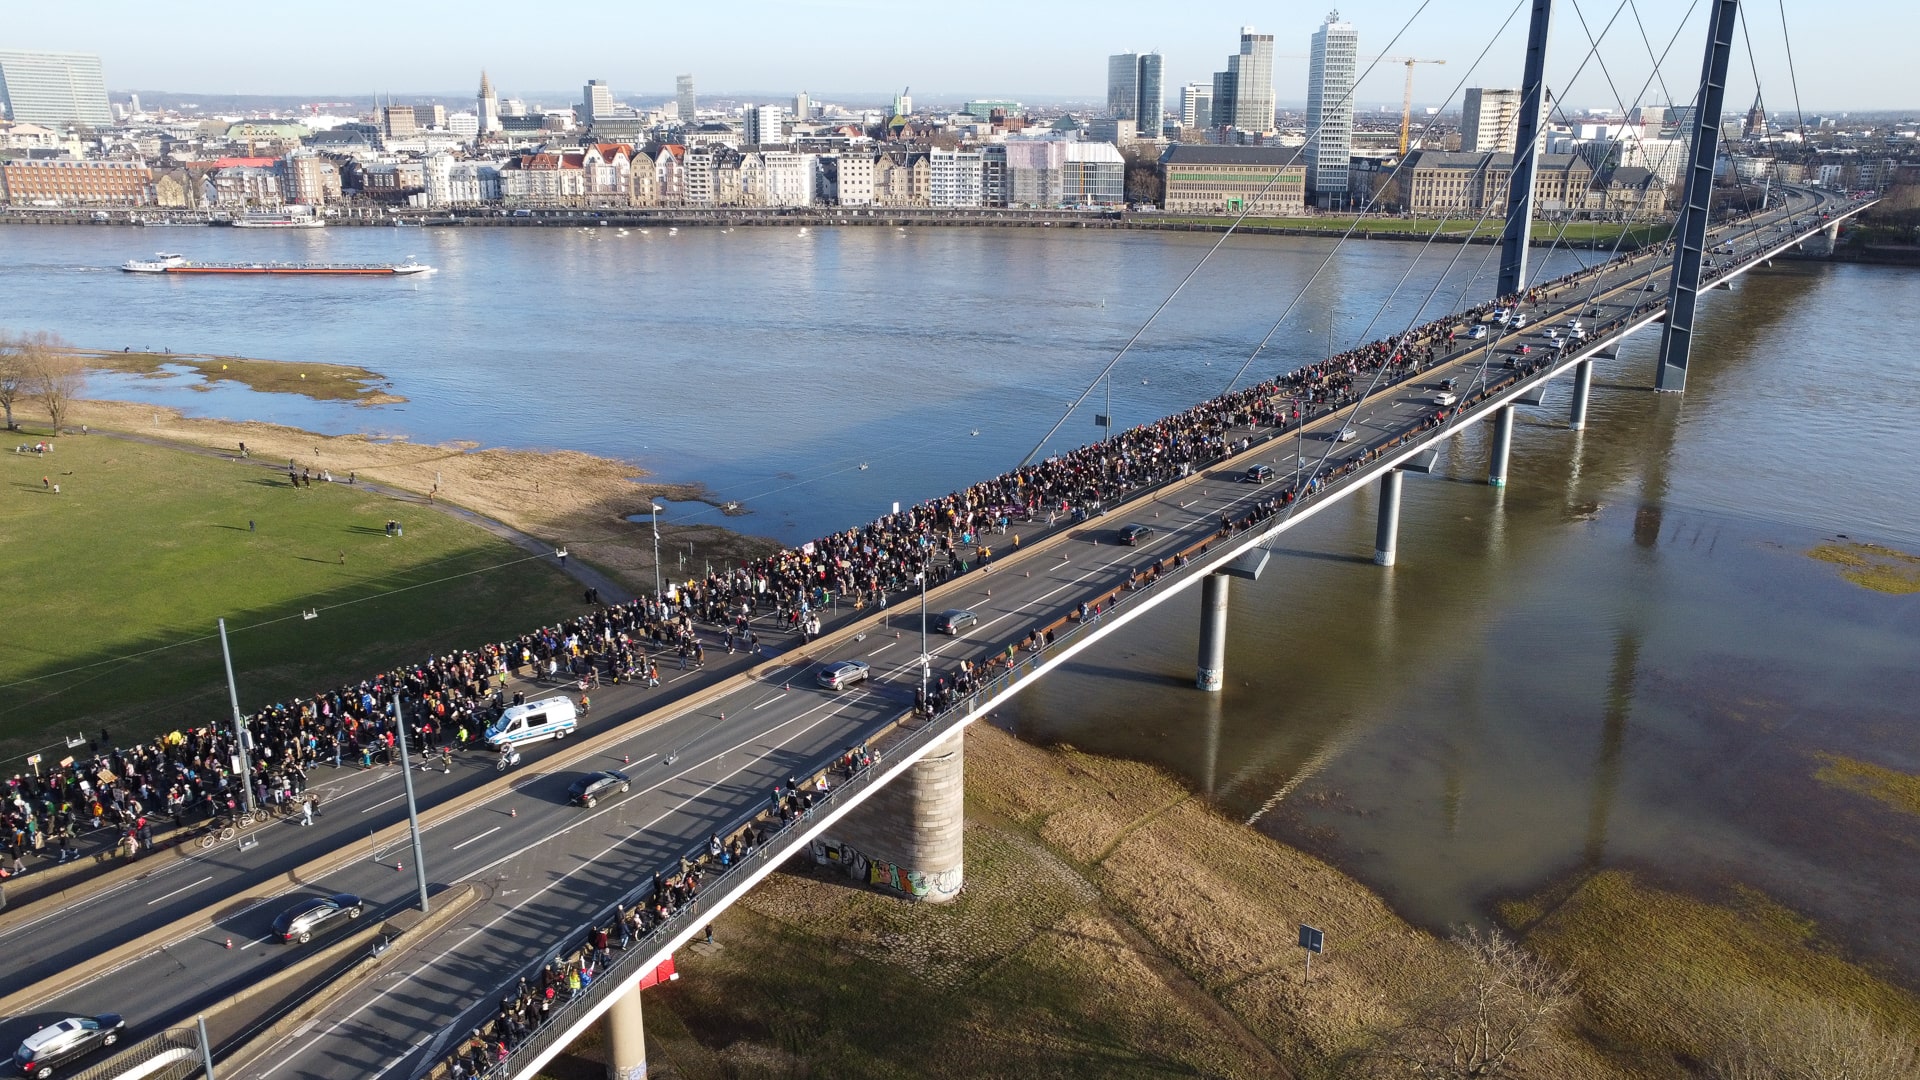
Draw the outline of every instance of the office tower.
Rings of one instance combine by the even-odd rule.
[[[808,92],[802,91],[796,94],[793,101],[792,114],[796,120],[804,122],[812,117],[812,105]]]
[[[413,105],[416,127],[423,129],[445,129],[447,125],[447,115],[444,105]]]
[[[1320,205],[1334,205],[1347,197],[1353,126],[1353,93],[1357,72],[1357,33],[1352,25],[1341,21],[1335,10],[1314,33],[1310,49],[1307,112],[1307,140],[1303,156],[1308,168],[1307,187]]]
[[[895,96],[893,104],[893,116],[900,117],[911,116],[913,105],[909,87],[900,94]]]
[[[595,79],[589,81],[583,88],[583,112],[581,118],[583,122],[590,125],[598,118],[605,118],[612,115],[614,107],[613,96],[610,86],[602,80]]]
[[[770,145],[783,143],[782,107],[778,105],[747,106],[743,134],[745,143],[752,145]]]
[[[499,99],[485,70],[483,68],[478,94],[478,134],[484,136],[501,130]]]
[[[1162,57],[1157,51],[1139,55],[1137,104],[1134,118],[1140,137],[1146,139],[1161,138],[1165,115],[1162,67]]]
[[[387,138],[394,139],[412,138],[419,131],[414,110],[409,106],[395,106],[389,105],[380,111],[383,132]]]
[[[0,51],[0,109],[14,122],[53,125],[111,126],[113,121],[99,56],[90,54]]]
[[[1263,134],[1273,130],[1275,119],[1275,98],[1272,81],[1273,63],[1273,36],[1257,34],[1252,27],[1242,27],[1239,52],[1229,57],[1227,70],[1214,75],[1213,126]]]
[[[1182,87],[1180,119],[1182,128],[1202,128],[1211,126],[1213,91],[1210,84],[1200,83],[1189,83]]]
[[[1109,56],[1107,107],[1106,115],[1113,118],[1137,119],[1139,84],[1139,67],[1137,54],[1129,52]]]
[[[676,76],[676,98],[679,117],[682,123],[690,125],[695,122],[696,104],[694,78],[690,73]]]
[[[1518,115],[1521,104],[1521,91],[1517,89],[1468,88],[1465,92],[1462,117],[1460,151],[1470,153],[1514,153]]]

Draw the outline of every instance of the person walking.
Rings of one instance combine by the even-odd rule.
[[[314,824],[315,816],[315,799],[310,796],[302,802],[302,827]]]

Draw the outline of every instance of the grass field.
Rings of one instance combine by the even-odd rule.
[[[10,452],[39,436],[14,433],[0,454],[0,565],[4,565],[7,615],[0,628],[0,753],[11,759],[70,733],[110,729],[117,741],[224,718],[228,708],[215,619],[227,618],[242,706],[250,708],[364,677],[388,666],[515,633],[577,608],[580,593],[569,579],[502,540],[439,512],[340,483],[293,489],[283,471],[101,435],[62,438],[49,456]],[[403,522],[403,538],[384,535],[389,518]]]

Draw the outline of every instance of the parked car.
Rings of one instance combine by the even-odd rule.
[[[23,1042],[14,1055],[14,1062],[24,1076],[36,1078],[52,1075],[55,1067],[72,1062],[119,1042],[125,1027],[124,1019],[115,1013],[89,1017],[70,1017],[36,1031]]]
[[[931,628],[937,632],[956,636],[967,628],[976,624],[979,618],[973,611],[961,609],[950,609],[935,614],[931,620]]]
[[[303,899],[276,917],[272,925],[275,937],[286,943],[307,943],[316,932],[332,928],[337,928],[359,918],[363,912],[363,900],[352,894],[341,893]]]
[[[1127,546],[1137,546],[1143,540],[1154,532],[1153,527],[1139,523],[1129,523],[1118,530],[1117,537],[1120,542]]]
[[[630,790],[630,780],[627,774],[616,770],[606,770],[589,773],[575,780],[568,790],[569,803],[589,808],[595,807],[598,798],[612,791],[624,793]]]
[[[843,660],[824,666],[816,677],[821,686],[836,691],[866,681],[870,676],[870,667],[866,662],[857,660]]]

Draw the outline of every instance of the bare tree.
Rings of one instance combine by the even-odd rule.
[[[86,367],[82,359],[73,353],[65,341],[55,334],[42,331],[29,334],[19,339],[17,346],[22,357],[28,391],[48,413],[55,432],[62,428],[72,404],[85,388]]]
[[[1460,952],[1460,978],[1445,989],[1414,1005],[1408,1021],[1390,1033],[1378,1057],[1391,1075],[1436,1080],[1456,1080],[1504,1075],[1537,1043],[1574,1001],[1573,973],[1556,969],[1497,930],[1465,929],[1451,939]]]
[[[4,409],[6,431],[18,430],[13,411],[17,401],[26,394],[29,381],[25,365],[25,360],[21,346],[11,335],[0,332],[0,409]]]
[[[1740,1017],[1737,1033],[1716,1053],[1710,1074],[1718,1080],[1907,1080],[1920,1074],[1920,1050],[1911,1038],[1890,1029],[1855,1008],[1816,1002],[1790,1003],[1776,999],[1762,999],[1737,1005]]]

